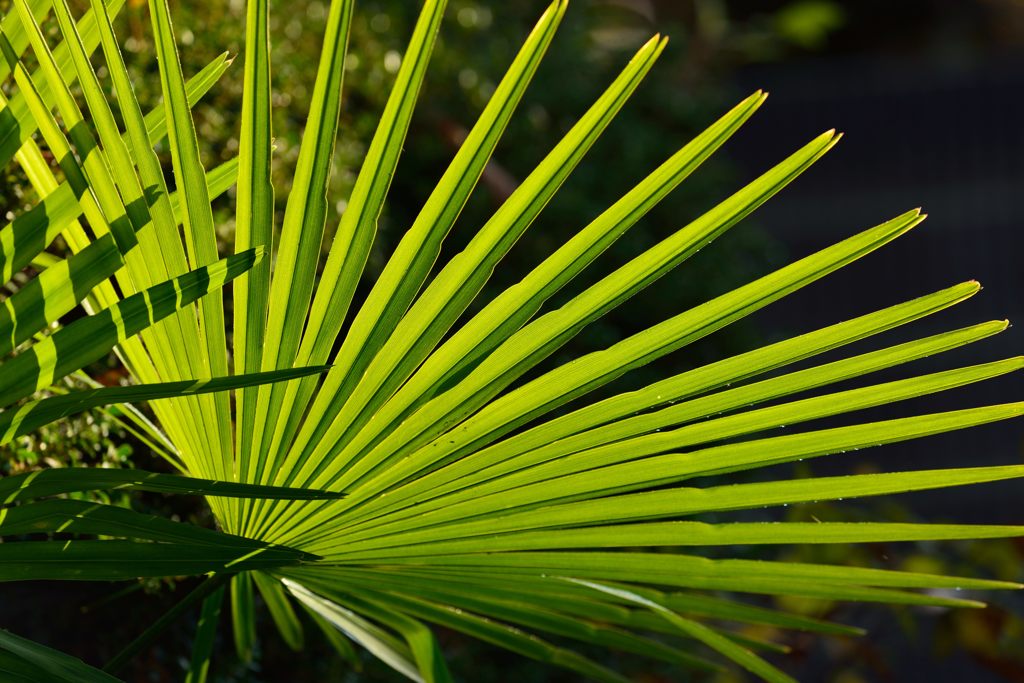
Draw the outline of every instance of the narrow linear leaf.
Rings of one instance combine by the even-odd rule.
[[[206,480],[168,474],[147,472],[139,469],[72,468],[48,469],[0,478],[0,504],[6,505],[19,501],[81,491],[112,489],[127,489],[176,494],[236,497],[282,497],[297,500],[333,500],[345,495],[333,492]]]
[[[682,633],[700,641],[709,647],[716,650],[765,680],[777,683],[796,683],[793,678],[783,673],[746,649],[741,647],[702,624],[682,617],[664,606],[635,594],[594,582],[574,581],[603,592],[613,592],[651,610],[664,618]]]
[[[133,403],[230,390],[270,382],[283,381],[325,372],[326,367],[302,368],[203,380],[196,380],[83,390],[30,402],[0,412],[0,445],[51,422],[95,408],[118,404]]]
[[[298,652],[302,650],[304,641],[302,626],[297,617],[280,582],[268,574],[254,571],[252,578],[263,599],[280,634],[287,645],[294,651]]]
[[[112,581],[152,577],[199,575],[215,572],[231,572],[296,564],[309,557],[307,553],[277,546],[252,550],[179,543],[149,543],[115,540],[75,540],[71,541],[29,541],[0,543],[0,581],[51,580]]]
[[[231,610],[235,650],[240,660],[247,663],[252,661],[254,648],[256,640],[253,584],[251,572],[233,575],[230,582]]]
[[[214,593],[204,599],[195,635],[189,669],[186,675],[185,683],[206,683],[210,661],[212,657],[224,598],[224,587],[220,586]]]
[[[134,295],[96,314],[78,320],[36,344],[32,348],[3,364],[3,374],[0,380],[0,405],[7,405],[50,385],[56,380],[102,357],[114,346],[244,273],[262,257],[262,251],[251,250],[208,266],[203,267]]]
[[[88,665],[76,658],[15,635],[7,630],[0,630],[0,652],[12,656],[17,672],[11,670],[12,662],[0,660],[0,670],[18,675],[20,680],[35,682],[45,680],[57,683],[121,683],[118,679]]]

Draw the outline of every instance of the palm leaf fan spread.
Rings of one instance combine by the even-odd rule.
[[[236,182],[235,252],[273,252],[234,283],[232,315],[216,296],[130,340],[118,339],[125,362],[139,381],[159,382],[330,365],[328,373],[239,389],[233,405],[225,393],[182,396],[152,406],[181,469],[202,478],[345,494],[331,501],[210,497],[215,518],[229,534],[298,550],[308,561],[239,573],[231,581],[236,644],[251,653],[253,593],[258,589],[289,644],[302,645],[298,605],[320,626],[336,629],[414,681],[450,678],[431,629],[441,626],[597,680],[624,680],[573,647],[585,643],[701,669],[729,660],[768,680],[789,680],[754,651],[772,646],[739,633],[734,624],[762,624],[827,633],[850,633],[847,627],[759,606],[756,596],[783,596],[943,606],[977,605],[942,590],[1016,588],[1015,584],[960,577],[804,563],[705,558],[698,548],[744,544],[835,543],[1014,536],[1021,527],[876,523],[766,524],[692,521],[699,514],[946,487],[1020,477],[1020,466],[934,470],[734,484],[704,478],[880,445],[1016,417],[1024,404],[998,405],[820,429],[772,430],[958,387],[1020,369],[1019,357],[839,391],[829,385],[963,346],[1005,330],[1005,321],[986,322],[826,362],[812,358],[938,312],[972,297],[979,284],[963,283],[662,379],[644,388],[588,402],[587,393],[709,334],[881,247],[920,223],[924,215],[911,210],[614,343],[560,365],[549,362],[577,332],[643,290],[780,191],[837,143],[839,135],[825,131],[686,226],[665,226],[663,240],[586,286],[573,280],[727,140],[765,101],[761,91],[750,95],[671,156],[506,290],[480,301],[487,280],[644,79],[666,44],[660,35],[648,40],[552,150],[538,150],[536,166],[453,259],[438,261],[443,242],[478,181],[567,10],[563,0],[546,8],[421,210],[364,298],[356,295],[402,149],[417,142],[406,135],[445,11],[444,0],[425,1],[324,262],[320,262],[353,1],[332,1],[296,168],[280,225],[274,222],[268,0],[248,2],[239,158],[225,172],[204,170],[190,111],[196,84],[182,74],[167,0],[149,0],[163,99],[159,125],[140,110],[110,21],[116,6],[93,0],[91,14],[77,24],[64,2],[15,1],[8,61],[28,108],[58,159],[68,159],[69,220],[124,216],[122,227],[110,223],[111,241],[136,240],[115,280],[97,295],[110,304],[174,273],[211,264],[219,258],[210,199]],[[99,44],[125,130],[116,122],[88,55]],[[72,134],[81,164],[46,130],[55,109]],[[53,11],[63,42],[51,51],[36,22]],[[164,177],[153,148],[166,130],[174,184]],[[27,44],[44,73],[27,75],[16,55]],[[68,85],[81,82],[89,116],[79,111]],[[26,141],[17,158],[26,168],[38,166]],[[220,609],[219,591],[205,602],[204,615]],[[199,639],[213,638],[206,619]]]
[[[183,324],[190,318],[184,311],[197,301],[248,271],[264,257],[265,247],[253,247],[221,261],[193,262],[168,270],[147,262],[142,243],[154,250],[157,228],[176,236],[181,219],[180,193],[159,195],[163,212],[144,210],[137,196],[115,187],[114,177],[132,164],[126,141],[108,119],[97,117],[105,144],[120,145],[108,156],[100,149],[69,89],[77,79],[74,61],[95,50],[99,41],[97,15],[90,11],[73,29],[78,42],[71,51],[66,43],[51,51],[44,42],[38,22],[49,13],[50,2],[20,3],[0,21],[0,76],[13,79],[17,93],[10,97],[0,95],[0,154],[3,164],[16,161],[42,199],[36,205],[0,228],[0,270],[11,294],[0,301],[0,358],[12,356],[0,362],[0,446],[53,420],[95,407],[177,396],[193,396],[322,372],[323,367],[210,379],[209,368],[175,368],[172,357],[146,356],[141,342],[134,338],[140,332],[155,340],[148,328]],[[116,348],[137,375],[175,380],[141,386],[71,391],[57,383]],[[228,65],[223,55],[189,82],[188,89],[192,102],[205,93]],[[155,140],[165,136],[168,124],[160,107],[143,117],[142,124]],[[209,173],[208,180],[217,193],[225,191],[234,180],[235,163]],[[62,259],[44,250],[59,236],[68,244],[70,255]],[[31,48],[38,57],[38,68],[29,70],[20,58]],[[35,139],[42,139],[60,170],[56,174]],[[81,303],[88,316],[61,323]],[[105,18],[118,13],[123,3],[116,0],[105,8]],[[27,399],[44,388],[59,395],[33,401]],[[97,106],[97,89],[84,88],[92,105]]]
[[[15,81],[17,94],[1,97],[0,134],[3,162],[17,161],[43,200],[0,228],[0,270],[11,294],[0,301],[0,446],[53,421],[92,408],[172,397],[197,397],[256,384],[308,376],[324,368],[303,368],[211,378],[207,368],[147,377],[165,380],[141,385],[73,390],[63,380],[119,346],[123,359],[139,371],[154,364],[135,335],[187,320],[190,305],[251,269],[266,253],[263,247],[254,247],[222,260],[188,264],[172,272],[149,269],[137,247],[153,239],[153,216],[128,206],[111,183],[113,175],[97,147],[68,88],[74,69],[67,44],[51,52],[43,41],[37,21],[46,16],[50,3],[23,4],[0,21],[1,72]],[[227,566],[274,567],[314,557],[294,549],[272,548],[264,541],[228,536],[115,507],[68,500],[39,500],[64,493],[119,488],[226,496],[296,496],[307,499],[335,499],[339,494],[271,487],[129,470],[65,468],[0,478],[0,536],[59,533],[113,536],[119,540],[90,541],[44,540],[0,544],[0,580],[122,578],[222,570]],[[91,12],[76,25],[81,54],[98,46],[97,15]],[[221,59],[190,82],[193,100],[211,86],[225,62]],[[167,226],[177,234],[179,195],[165,196]],[[161,137],[166,128],[163,111],[157,109],[144,118],[146,128]],[[62,259],[44,250],[60,235],[71,252]],[[58,179],[35,139],[37,133],[57,161],[62,178]],[[38,56],[38,68],[29,70],[21,58],[31,46]],[[81,304],[86,315],[71,319],[65,317]],[[204,547],[200,557],[185,556],[198,544]],[[226,173],[211,176],[225,190]],[[106,8],[113,14],[122,6],[118,0]],[[56,108],[68,133],[59,124],[51,109]],[[1,645],[8,658],[17,649]]]

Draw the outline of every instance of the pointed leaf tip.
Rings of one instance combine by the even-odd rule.
[[[644,43],[638,51],[634,59],[642,54],[655,48],[660,42],[662,37],[660,33],[656,33]]]
[[[968,287],[972,288],[976,292],[982,287],[979,281],[975,279],[971,279],[958,284],[957,286],[962,287]]]
[[[1003,332],[1011,326],[1010,320],[1005,319],[1001,320],[996,320],[990,321],[983,324],[995,328],[997,334],[998,333]]]
[[[550,14],[554,14],[559,16],[564,14],[568,6],[568,0],[553,0],[545,10],[542,16],[542,21],[545,16]]]
[[[829,150],[838,143],[838,142],[842,137],[842,133],[837,133],[835,129],[829,129],[813,139],[811,144],[816,143],[823,145],[823,152]]]
[[[923,221],[927,216],[927,214],[922,214],[919,208],[910,209],[899,217],[908,219],[917,217],[917,220],[914,225],[916,225]]]

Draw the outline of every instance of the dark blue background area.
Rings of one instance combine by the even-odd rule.
[[[818,54],[744,67],[735,79],[741,92],[761,87],[771,92],[767,102],[725,151],[751,178],[823,130],[836,127],[846,136],[822,161],[756,213],[758,226],[783,243],[788,262],[919,205],[930,215],[923,224],[891,244],[760,313],[755,321],[766,337],[788,336],[975,278],[985,287],[972,299],[938,315],[854,348],[863,350],[992,319],[1008,318],[1015,326],[995,338],[878,376],[889,379],[1018,355],[1024,350],[1024,268],[1021,263],[1024,216],[1024,64],[1020,12],[1005,3],[845,2],[846,24]],[[1021,463],[1024,448],[1024,421],[1015,420],[827,459],[814,465],[816,475],[850,472],[850,458],[874,460],[882,470]],[[851,613],[853,621],[871,630],[869,641],[884,661],[885,680],[972,681],[1021,680],[1019,670],[982,664],[962,651],[938,659],[931,644],[937,620],[922,618],[912,639],[890,614],[865,605]],[[1019,481],[899,497],[901,503],[930,521],[1023,523]],[[1017,374],[961,390],[864,413],[876,419],[1020,400],[1023,380]],[[796,672],[802,680],[831,680],[826,656],[812,648]],[[1009,595],[997,601],[1019,615],[1024,609],[1020,596]],[[824,426],[844,423],[837,419],[813,424]]]
[[[980,280],[984,289],[970,301],[882,338],[888,343],[993,319],[1024,320],[1024,272],[1020,260],[1024,222],[1024,127],[1024,60],[1013,54],[978,55],[954,62],[924,55],[842,55],[746,68],[739,78],[745,88],[762,87],[771,93],[765,105],[737,137],[727,151],[752,176],[821,131],[834,126],[846,134],[836,147],[809,171],[758,211],[756,220],[765,231],[782,242],[790,258],[798,258],[914,207],[923,206],[928,220],[893,243],[770,307],[756,318],[766,335],[807,330],[972,279]],[[888,447],[876,456],[903,468],[1017,463],[1021,460],[1024,424],[1018,420]],[[919,497],[922,504],[930,498],[946,513],[949,499],[957,500],[957,520],[1022,523],[1021,507],[1013,505],[1017,483]],[[959,408],[1021,399],[1021,379],[1015,375],[877,412],[881,415]],[[1018,355],[1024,350],[1024,325],[1017,325],[992,339],[882,375],[895,378],[913,371],[934,370]]]

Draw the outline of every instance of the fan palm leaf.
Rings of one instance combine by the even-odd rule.
[[[966,485],[1021,477],[1024,466],[968,468],[730,484],[706,478],[918,438],[1020,416],[1024,404],[1016,403],[780,432],[787,427],[950,390],[1017,371],[1023,360],[1014,358],[837,390],[830,386],[980,341],[1006,329],[1006,321],[985,322],[825,362],[814,358],[942,311],[974,296],[980,285],[969,281],[677,374],[642,388],[588,402],[588,395],[629,372],[691,344],[884,246],[918,225],[925,216],[913,209],[591,353],[563,363],[552,361],[581,330],[643,291],[799,177],[839,141],[835,131],[823,132],[708,211],[586,287],[575,279],[731,137],[766,99],[760,90],[743,99],[504,291],[483,301],[484,285],[640,85],[666,45],[661,35],[647,41],[597,99],[454,257],[441,261],[442,245],[494,153],[567,8],[563,0],[548,6],[365,298],[356,295],[403,148],[445,10],[444,0],[425,1],[339,224],[328,231],[327,194],[342,97],[352,0],[332,1],[301,147],[280,225],[275,225],[268,2],[248,2],[238,165],[205,172],[189,107],[220,69],[184,79],[167,0],[149,0],[164,106],[146,117],[134,94],[111,22],[118,6],[92,0],[92,14],[76,23],[64,1],[16,1],[17,12],[4,19],[7,66],[18,85],[17,158],[28,169],[40,166],[24,129],[38,127],[62,168],[68,190],[41,169],[31,177],[62,222],[61,231],[36,216],[49,237],[64,231],[74,253],[62,272],[88,271],[96,304],[120,308],[126,330],[133,301],[155,283],[219,259],[210,200],[236,181],[235,260],[256,249],[274,253],[234,285],[231,317],[217,296],[166,318],[133,340],[110,337],[137,380],[174,386],[182,394],[153,408],[189,475],[223,482],[334,492],[337,496],[210,498],[211,509],[233,543],[259,543],[268,565],[233,566],[194,536],[191,573],[233,573],[230,591],[238,652],[252,655],[254,589],[260,592],[288,645],[303,646],[299,605],[322,628],[335,628],[411,680],[451,679],[430,627],[439,625],[599,681],[624,678],[574,650],[573,642],[589,643],[705,670],[724,658],[767,680],[791,680],[760,655],[779,646],[745,636],[728,623],[766,624],[825,633],[851,633],[848,627],[756,606],[743,596],[758,595],[968,607],[979,603],[942,590],[1020,588],[1008,582],[857,567],[701,557],[696,548],[736,546],[989,538],[1022,535],[1021,527],[944,524],[704,522],[687,518],[703,514]],[[232,408],[227,394],[195,394],[187,378],[225,375],[232,364],[237,373],[286,372],[331,365],[325,376],[290,374],[283,383],[245,384]],[[190,681],[204,680],[224,590],[206,596]],[[16,399],[49,384],[37,379],[45,357],[55,376],[82,363],[65,358],[55,336],[56,357],[24,354]],[[119,129],[89,57],[100,44],[126,130]],[[30,238],[13,223],[3,235],[14,247],[7,271],[27,265]],[[149,575],[166,558],[125,555],[118,576]],[[53,9],[64,43],[51,51],[36,23]],[[153,149],[166,129],[174,180],[165,178]],[[39,284],[65,310],[77,304],[74,287]],[[126,259],[112,284],[89,264],[119,255]],[[125,519],[105,520],[173,536],[181,530]],[[25,413],[63,414],[69,404],[43,402]],[[17,55],[29,45],[41,66],[30,74]],[[81,82],[86,108],[80,111],[69,86]],[[297,564],[278,561],[270,552],[305,554]],[[330,637],[345,657],[352,650],[335,632]],[[76,221],[82,215],[96,234],[90,237]],[[320,244],[332,234],[323,263]]]

